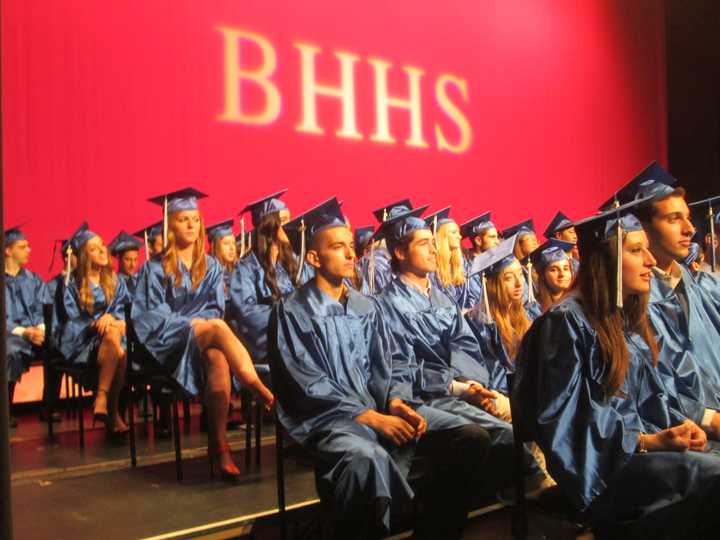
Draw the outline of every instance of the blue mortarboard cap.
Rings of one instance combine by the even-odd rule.
[[[20,228],[23,225],[17,225],[5,229],[4,234],[4,240],[6,247],[13,243],[17,241],[26,239],[26,237]]]
[[[206,227],[206,233],[210,242],[212,242],[218,238],[222,238],[228,236],[235,236],[232,229],[234,222],[233,218],[219,223]]]
[[[567,252],[571,250],[575,244],[554,238],[550,238],[530,254],[529,258],[533,265],[538,268],[543,268],[553,262],[564,260],[568,260]]]
[[[554,237],[554,234],[569,228],[573,226],[573,222],[564,214],[562,212],[558,211],[554,218],[551,221],[543,233],[545,237],[549,239]]]
[[[96,235],[95,233],[89,230],[87,222],[83,222],[73,234],[69,240],[70,246],[75,253],[78,253],[82,247],[88,240]]]
[[[689,249],[689,253],[687,257],[682,261],[686,266],[690,266],[693,263],[697,261],[701,251],[701,245],[695,242],[691,242]]]
[[[434,229],[438,228],[442,225],[448,223],[454,223],[455,221],[449,217],[451,206],[448,206],[424,218],[429,228]]]
[[[144,238],[147,231],[147,237],[149,242],[153,242],[155,238],[162,235],[163,229],[163,222],[162,220],[134,233],[133,232],[133,236],[140,238]]]
[[[250,212],[253,226],[256,226],[264,216],[273,213],[288,209],[284,202],[279,199],[288,189],[283,189],[279,191],[255,201],[248,204],[246,206],[240,213]]]
[[[303,256],[303,245],[307,246],[314,236],[320,232],[327,229],[340,226],[347,226],[346,222],[337,199],[333,197],[314,207],[285,224],[283,228],[295,252]]]
[[[655,161],[653,161],[644,169],[598,208],[602,212],[610,209],[617,204],[624,205],[634,200],[646,199],[650,200],[662,198],[672,193],[678,181],[670,175],[666,170]]]
[[[409,199],[403,199],[374,210],[372,212],[379,223],[382,223],[395,215],[399,215],[413,209],[413,207]]]
[[[197,200],[208,196],[191,187],[153,197],[147,200],[155,204],[162,205],[167,201],[167,211],[168,215],[177,212],[187,210],[198,210]]]
[[[490,228],[495,228],[494,222],[490,221],[491,212],[486,212],[486,213],[471,219],[461,225],[460,230],[463,238],[471,238]]]
[[[355,250],[359,255],[372,237],[374,233],[374,226],[363,226],[355,229],[354,234],[354,238]]]
[[[108,246],[108,248],[111,254],[116,257],[129,250],[138,250],[142,247],[142,243],[134,237],[123,230],[112,240]]]
[[[585,218],[574,223],[578,236],[579,242],[583,242],[584,239],[591,238],[602,241],[606,240],[615,235],[618,227],[618,218],[620,221],[620,225],[625,232],[632,232],[642,230],[642,225],[639,220],[630,212],[645,203],[650,201],[654,198],[650,196],[645,198],[636,200],[616,208],[611,209],[596,215]]]
[[[430,228],[424,219],[420,217],[429,206],[426,205],[415,209],[407,210],[403,212],[394,211],[394,215],[390,217],[379,227],[374,236],[377,240],[385,239],[388,245],[388,248],[392,251],[395,245],[410,234],[418,230],[429,230]]]
[[[509,238],[517,234],[519,240],[522,236],[533,233],[534,235],[535,231],[534,224],[532,219],[529,219],[512,226],[502,231],[503,238]]]
[[[480,273],[484,273],[487,275],[492,275],[496,274],[517,260],[514,254],[514,249],[518,236],[514,235],[502,241],[496,246],[485,251],[474,258],[470,271],[470,275],[474,275]]]

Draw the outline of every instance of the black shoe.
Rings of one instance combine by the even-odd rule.
[[[18,424],[18,422],[17,418],[11,415],[9,418],[9,425],[10,429],[14,429],[17,428]]]
[[[62,420],[61,414],[57,412],[53,411],[51,414],[51,422],[54,423],[60,423]],[[39,417],[40,421],[44,423],[47,422],[47,419],[45,411],[41,411],[39,415]]]

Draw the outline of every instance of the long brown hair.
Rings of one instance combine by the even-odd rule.
[[[169,223],[167,245],[163,251],[161,260],[164,273],[166,277],[174,277],[173,282],[175,287],[180,287],[182,284],[182,273],[179,267],[179,263],[177,253],[175,236],[171,226],[178,213],[173,213],[168,216]],[[192,258],[192,264],[190,270],[191,280],[193,289],[197,288],[205,276],[207,270],[207,266],[205,254],[205,230],[201,215],[200,217],[199,232],[198,237],[193,245]]]
[[[89,252],[89,241],[86,241],[79,251],[77,267],[74,271],[75,280],[78,286],[80,305],[86,312],[92,315],[94,311],[94,298],[88,276],[93,265]],[[114,298],[117,281],[117,277],[110,258],[108,256],[108,264],[100,268],[100,276],[99,285],[103,290],[106,302],[109,305]]]
[[[236,244],[236,257],[234,261],[230,262],[226,262],[222,260],[221,255],[223,237],[219,237],[214,239],[211,245],[211,253],[216,259],[222,268],[227,272],[229,272],[233,270],[236,263],[239,259],[239,249]]]
[[[505,288],[502,280],[504,272],[502,271],[496,274],[489,276],[486,282],[490,311],[499,331],[504,348],[510,360],[514,359],[521,341],[531,324],[524,307],[522,299],[516,300],[512,299]]]
[[[624,300],[622,309],[616,307],[615,302],[617,288],[615,276],[616,260],[614,250],[610,248],[616,240],[614,236],[605,242],[587,238],[580,238],[578,244],[582,261],[574,289],[579,290],[582,299],[584,311],[597,335],[602,357],[608,367],[602,383],[608,395],[618,395],[623,384],[630,362],[630,358],[625,335],[626,330],[637,333],[645,342],[651,351],[653,364],[657,364],[658,350],[654,333],[648,319],[647,310],[649,294],[631,295]]]
[[[451,250],[449,246],[449,241],[447,233],[449,224],[444,224],[438,227],[436,235],[437,259],[437,275],[444,288],[452,285],[461,286],[465,281],[463,253],[461,249]]]
[[[291,246],[289,243],[277,241],[277,235],[281,225],[279,212],[273,212],[262,217],[256,226],[253,241],[253,250],[265,273],[265,281],[271,292],[274,301],[281,297],[277,282],[276,270],[271,258],[272,246],[276,245],[278,249],[278,260],[288,273],[294,286],[298,287],[297,276],[299,265]]]

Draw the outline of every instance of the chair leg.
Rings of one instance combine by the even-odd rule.
[[[190,401],[186,398],[183,402],[183,425],[186,436],[190,434],[191,420],[191,412]]]
[[[283,442],[282,427],[277,423],[276,428],[276,479],[278,506],[278,515],[280,523],[281,533],[282,540],[288,539],[287,532],[287,526],[286,505],[285,494],[284,471],[284,446]]]
[[[149,393],[146,385],[144,389],[143,404],[144,428],[144,433],[147,438],[148,436],[148,425],[149,405],[148,403],[149,399],[148,395]]]
[[[76,395],[76,413],[78,416],[79,430],[80,448],[84,449],[85,444],[84,429],[84,420],[82,396],[82,392],[78,383],[73,383],[74,388],[77,390]]]
[[[175,450],[176,472],[178,482],[182,482],[183,478],[181,448],[179,418],[179,413],[176,399],[172,398],[172,403],[171,410],[173,425],[173,435]]]
[[[255,463],[259,470],[261,461],[261,441],[263,422],[263,407],[262,403],[258,400],[256,400],[256,407],[255,411],[256,415],[255,428]]]
[[[64,402],[65,410],[65,414],[67,418],[71,417],[71,403],[70,401],[71,397],[69,379],[69,375],[65,374],[65,403]]]
[[[243,412],[243,419],[245,422],[246,431],[245,436],[245,466],[246,470],[249,470],[251,466],[252,442],[252,398],[249,392],[248,392],[243,389],[241,396],[241,404]]]
[[[130,382],[128,385],[128,399],[129,403],[128,412],[129,426],[130,448],[131,466],[136,468],[137,462],[136,437],[135,431],[134,408],[134,387]],[[147,429],[147,422],[146,427]]]
[[[53,406],[51,394],[56,387],[53,381],[54,380],[49,367],[43,370],[44,374],[44,396],[45,400],[44,407],[47,423],[48,437],[50,438],[54,437],[52,417],[53,411]],[[53,390],[51,391],[48,384],[53,384]]]

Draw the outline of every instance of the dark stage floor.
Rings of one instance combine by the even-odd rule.
[[[199,430],[199,406],[193,406],[190,434],[183,434],[183,467],[185,478],[182,484],[176,482],[172,441],[146,437],[142,428],[138,428],[138,468],[130,468],[128,441],[108,441],[100,428],[86,430],[85,450],[79,449],[76,420],[64,419],[53,441],[48,440],[44,424],[39,424],[36,413],[20,415],[20,425],[12,434],[14,531],[17,539],[68,539],[101,538],[105,540],[132,538],[233,538],[251,535],[259,540],[278,538],[274,430],[271,422],[266,422],[263,434],[261,468],[252,466],[236,485],[210,478],[206,450],[206,435]],[[286,463],[286,485],[290,520],[295,523],[311,522],[319,512],[312,471],[304,464],[288,459]],[[478,511],[468,527],[466,538],[510,539],[510,520],[508,510],[498,505]],[[531,515],[531,529],[550,538],[574,538],[572,526],[546,519],[534,511]],[[230,432],[229,440],[238,466],[244,467],[244,429]]]

